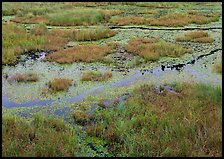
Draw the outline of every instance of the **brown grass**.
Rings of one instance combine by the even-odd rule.
[[[37,23],[48,23],[49,21],[47,17],[45,16],[37,16],[33,17],[30,17],[32,18],[26,17],[16,17],[11,20],[12,21],[18,23],[32,24]]]
[[[138,38],[136,39],[131,39],[126,46],[126,50],[129,52],[136,54],[143,57],[147,60],[153,61],[157,60],[161,57],[165,57],[163,56],[170,57],[179,57],[186,53],[187,53],[191,50],[183,48],[178,45],[176,45],[159,40],[159,38],[155,38],[147,39]]]
[[[53,79],[53,80],[49,82],[49,87],[52,91],[56,92],[57,91],[63,91],[68,89],[72,84],[72,80],[67,79],[63,78],[57,78]]]
[[[81,81],[103,81],[107,80],[112,77],[112,72],[110,71],[106,71],[106,72],[102,74],[101,72],[97,71],[87,71],[83,73],[81,77]]]
[[[113,52],[114,46],[104,45],[106,46],[100,46],[92,44],[87,44],[89,45],[83,45],[77,46],[63,50],[58,51],[51,54],[46,57],[48,61],[54,61],[62,64],[66,63],[79,62],[91,62],[102,61],[105,55],[106,55]]]
[[[34,82],[38,81],[39,78],[38,77],[35,73],[27,73],[23,74],[17,73],[10,78],[18,82]]]
[[[206,43],[211,43],[215,40],[213,38],[209,37],[208,33],[204,31],[190,31],[186,32],[184,35],[180,35],[176,37],[176,41],[180,42],[187,41],[193,42]]]

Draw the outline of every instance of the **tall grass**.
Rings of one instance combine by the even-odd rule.
[[[72,84],[72,80],[67,79],[63,78],[54,78],[53,80],[48,83],[50,84],[48,84],[50,89],[54,92],[67,90]]]
[[[221,108],[222,101],[221,88],[198,84],[184,84],[179,86],[179,90],[178,94],[173,94],[165,90],[162,94],[157,94],[152,86],[144,85],[133,91],[133,97],[129,97],[125,104],[120,103],[116,107],[112,107],[107,109],[100,109],[93,114],[95,123],[86,127],[86,132],[91,136],[95,136],[107,140],[109,144],[109,150],[116,156],[131,156],[135,157],[146,156],[150,157],[161,156],[175,157],[180,156],[222,156],[222,113]]]
[[[78,145],[77,136],[71,126],[69,126],[62,121],[62,120],[51,117],[47,117],[47,118],[40,114],[35,114],[31,121],[27,121],[27,119],[20,118],[16,116],[3,116],[2,127],[2,156],[5,157],[56,157],[60,157],[64,156],[69,157],[75,156],[78,149]]]
[[[129,41],[125,48],[126,48],[127,51],[141,56],[147,60],[150,61],[155,61],[162,57],[179,57],[186,53],[188,53],[191,51],[188,49],[182,48],[181,46],[159,40],[159,38],[143,39],[144,38],[136,38],[129,40]]]
[[[103,21],[104,17],[102,13],[100,11],[87,9],[77,9],[73,11],[66,11],[62,13],[53,13],[48,15],[49,23],[51,25],[62,26],[66,26],[83,25],[92,25],[97,24],[102,21]]]

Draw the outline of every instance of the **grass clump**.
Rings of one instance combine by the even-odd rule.
[[[87,123],[88,119],[88,114],[85,112],[81,110],[77,110],[73,113],[73,117],[76,123],[78,124],[85,125]]]
[[[105,38],[111,37],[115,35],[116,35],[117,32],[110,29],[86,29],[84,30],[76,30],[72,32],[71,37],[72,40],[81,41],[93,41]]]
[[[81,81],[103,81],[107,80],[112,77],[112,73],[111,71],[107,71],[102,74],[101,72],[97,71],[87,71],[83,73],[81,77]]]
[[[144,58],[148,61],[156,61],[160,59],[158,58],[165,57],[179,57],[186,53],[188,53],[191,51],[189,50],[181,47],[181,46],[159,40],[159,38],[155,38],[147,39],[141,38],[137,38],[135,39],[131,39],[125,47],[127,51],[138,55],[143,57]]]
[[[181,84],[179,87],[179,92],[175,94],[165,90],[160,94],[157,93],[152,86],[144,85],[134,90],[132,97],[128,98],[124,104],[119,104],[115,107],[109,108],[105,110],[99,110],[95,112],[95,117],[100,119],[99,122],[86,126],[86,132],[91,136],[95,136],[108,141],[109,150],[116,156],[131,156],[135,157],[142,156],[174,156],[221,156],[222,154],[222,101],[221,88],[219,87],[208,86],[203,84]]]
[[[10,78],[18,82],[34,82],[38,81],[39,78],[38,78],[37,74],[33,73],[27,73],[23,74],[17,73]]]
[[[215,40],[213,38],[209,37],[208,33],[204,31],[190,31],[186,32],[183,36],[180,36],[180,35],[176,37],[176,41],[181,42],[192,42],[207,43],[211,43]]]
[[[215,65],[214,63],[212,70],[213,68],[213,71],[217,73],[222,74],[222,55],[220,56],[219,57],[215,62]]]
[[[54,92],[67,90],[72,84],[72,80],[67,79],[63,78],[57,78],[53,79],[52,81],[50,81],[48,85],[49,89],[50,89]]]
[[[46,118],[43,115],[37,114],[29,121],[26,119],[20,118],[16,116],[8,116],[4,115],[2,123],[2,156],[7,157],[56,157],[63,156],[70,157],[74,156],[77,151],[78,146],[77,145],[77,136],[71,126],[65,124],[62,120],[50,117]]]
[[[111,45],[97,46],[99,45],[91,44],[86,44],[88,45],[83,45],[77,46],[63,50],[58,51],[48,55],[46,58],[50,61],[54,61],[62,64],[76,62],[90,62],[103,61],[105,55],[106,56],[108,54],[113,52],[115,47],[116,46]]]

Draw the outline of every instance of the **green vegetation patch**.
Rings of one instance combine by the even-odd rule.
[[[133,97],[129,97],[125,103],[119,103],[116,107],[112,107],[107,109],[99,109],[92,114],[92,117],[95,122],[85,128],[88,135],[101,138],[109,142],[108,148],[113,155],[118,156],[192,156],[222,156],[222,104],[221,87],[214,87],[202,84],[176,84],[174,88],[177,92],[168,91],[162,88],[159,92],[152,86],[144,85],[134,90]]]
[[[69,126],[61,120],[50,117],[46,118],[39,114],[37,114],[29,121],[25,120],[27,119],[20,118],[16,116],[3,116],[2,127],[2,156],[7,157],[11,156],[13,157],[17,157],[21,156],[26,157],[58,157],[64,156],[68,157],[71,156],[75,156],[78,146],[77,136],[71,126]]]
[[[101,72],[97,71],[87,71],[83,73],[81,77],[81,81],[103,81],[107,80],[112,77],[112,73],[111,71],[107,71],[102,74]]]
[[[192,51],[188,49],[186,49],[178,45],[162,41],[158,38],[137,38],[135,39],[131,39],[125,47],[128,52],[136,54],[143,57],[144,58],[148,61],[156,61],[160,59],[162,57],[179,57],[185,54],[185,53],[189,53]]]

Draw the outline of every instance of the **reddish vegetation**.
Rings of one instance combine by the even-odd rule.
[[[36,82],[38,80],[38,76],[36,74],[32,73],[21,74],[17,73],[18,74],[13,75],[11,78],[16,81],[19,82]]]
[[[67,90],[72,84],[72,80],[61,78],[57,78],[53,79],[53,80],[49,82],[49,88],[54,91],[60,91]]]
[[[176,37],[176,41],[180,41],[178,42],[185,41],[195,42],[204,43],[211,43],[215,40],[213,38],[209,37],[208,33],[203,31],[190,31],[186,32],[183,36],[180,36],[180,35]]]
[[[52,61],[54,61],[62,64],[66,63],[79,62],[91,62],[102,61],[105,55],[106,55],[113,52],[114,46],[107,45],[103,46],[100,46],[92,44],[87,44],[89,45],[83,45],[77,46],[63,50],[61,50],[47,56],[47,60]]]
[[[39,23],[48,23],[48,18],[44,16],[36,16],[31,18],[23,17],[16,17],[12,19],[13,22],[22,23],[28,24]]]

